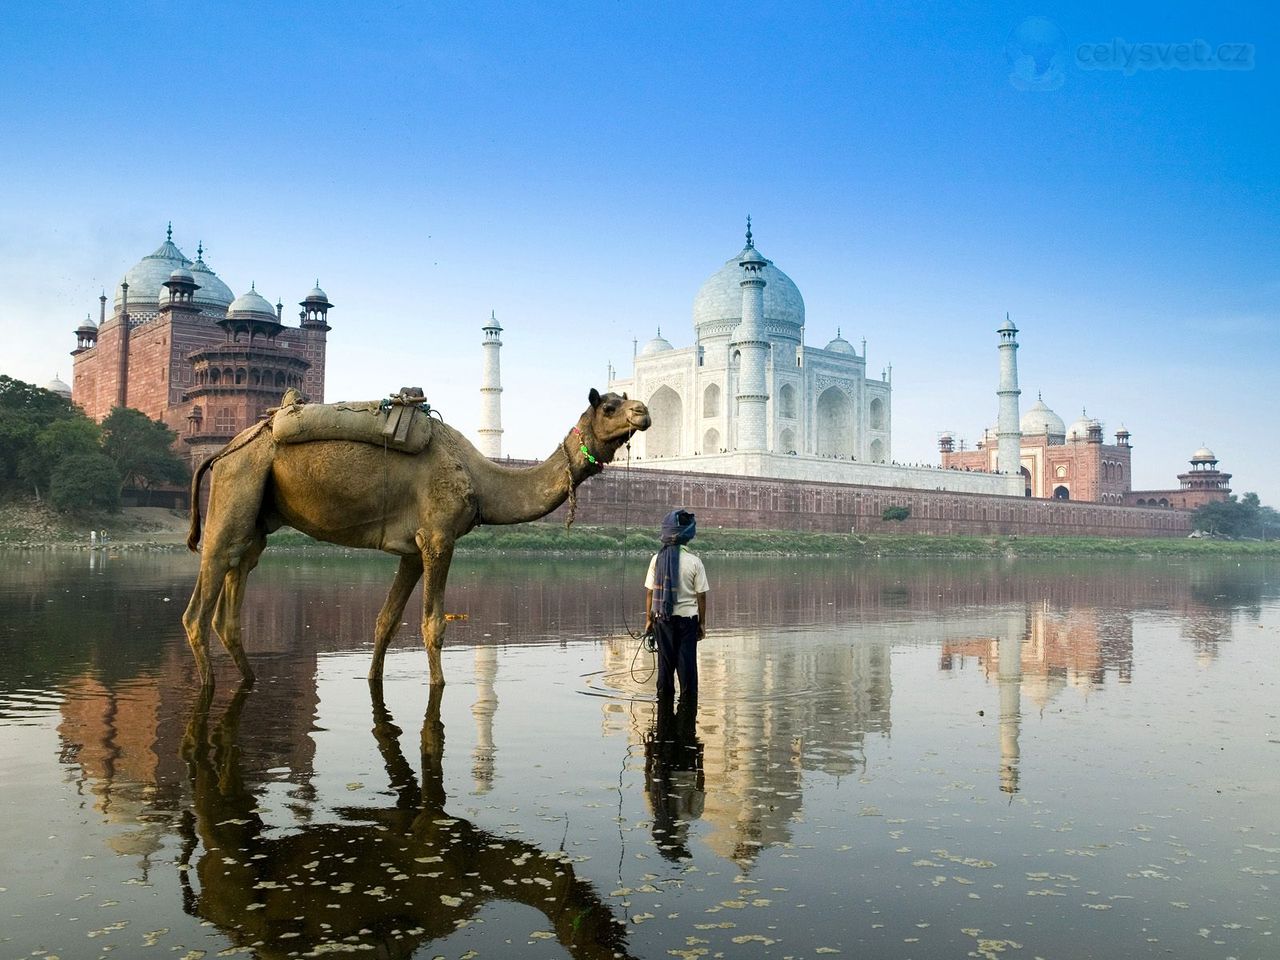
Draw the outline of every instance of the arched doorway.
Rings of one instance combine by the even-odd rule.
[[[884,443],[879,439],[874,439],[870,446],[870,460],[874,463],[883,463],[885,459]]]
[[[871,429],[880,430],[885,428],[885,404],[881,398],[874,398],[871,402],[869,408],[869,421]]]
[[[819,456],[830,456],[850,458],[854,455],[854,424],[852,403],[842,390],[833,386],[822,393],[817,402],[817,452]]]
[[[779,392],[778,400],[779,406],[779,416],[788,419],[795,419],[797,415],[796,410],[796,389],[789,383],[783,385]]]
[[[718,384],[711,383],[704,389],[702,417],[714,417],[719,416],[721,403],[721,391]]]
[[[1070,499],[1069,489],[1066,486],[1060,485],[1054,488],[1053,495],[1054,499],[1066,500]]]
[[[795,436],[793,431],[789,427],[780,432],[778,446],[778,452],[788,454],[796,452]]]
[[[646,457],[678,456],[681,452],[682,401],[678,394],[671,387],[663,386],[654,392],[647,402],[652,425],[644,435]]]
[[[701,453],[705,454],[712,454],[719,453],[722,445],[719,430],[712,428],[706,431],[704,435]]]
[[[1020,469],[1024,482],[1024,496],[1029,498],[1033,496],[1032,483],[1032,478],[1029,469],[1023,465]]]

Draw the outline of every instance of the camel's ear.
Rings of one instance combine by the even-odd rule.
[[[596,388],[591,388],[589,395],[589,402],[592,408],[596,408],[599,404],[601,400],[601,396]]]
[[[624,392],[622,396],[623,401],[628,400],[628,396],[627,392]]]

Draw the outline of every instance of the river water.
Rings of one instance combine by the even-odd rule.
[[[269,552],[248,586],[244,639],[260,678],[252,692],[239,691],[229,659],[217,657],[217,695],[201,699],[179,621],[196,567],[187,554],[0,553],[0,958],[257,956],[518,957],[1232,958],[1280,957],[1280,568],[1275,563],[1123,561],[1064,562],[711,560],[711,632],[700,648],[700,701],[669,712],[654,704],[649,658],[626,633],[637,625],[643,559],[456,560],[449,588],[444,692],[431,695],[414,614],[401,627],[380,691],[365,682],[372,624],[395,567],[386,557]]]

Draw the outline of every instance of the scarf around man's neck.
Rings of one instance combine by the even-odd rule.
[[[673,511],[663,519],[661,529],[662,547],[658,553],[655,564],[654,613],[658,619],[666,620],[672,617],[679,581],[679,548],[693,539],[696,531],[696,520],[693,515],[683,511]],[[688,520],[686,524],[680,523],[682,517]]]

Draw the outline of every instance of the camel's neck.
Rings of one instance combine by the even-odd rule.
[[[503,467],[478,454],[472,473],[479,510],[478,522],[495,525],[520,523],[544,517],[565,502],[571,489],[600,471],[612,457],[614,450],[600,445],[590,434],[584,421],[580,421],[546,460],[534,466],[522,468]]]

